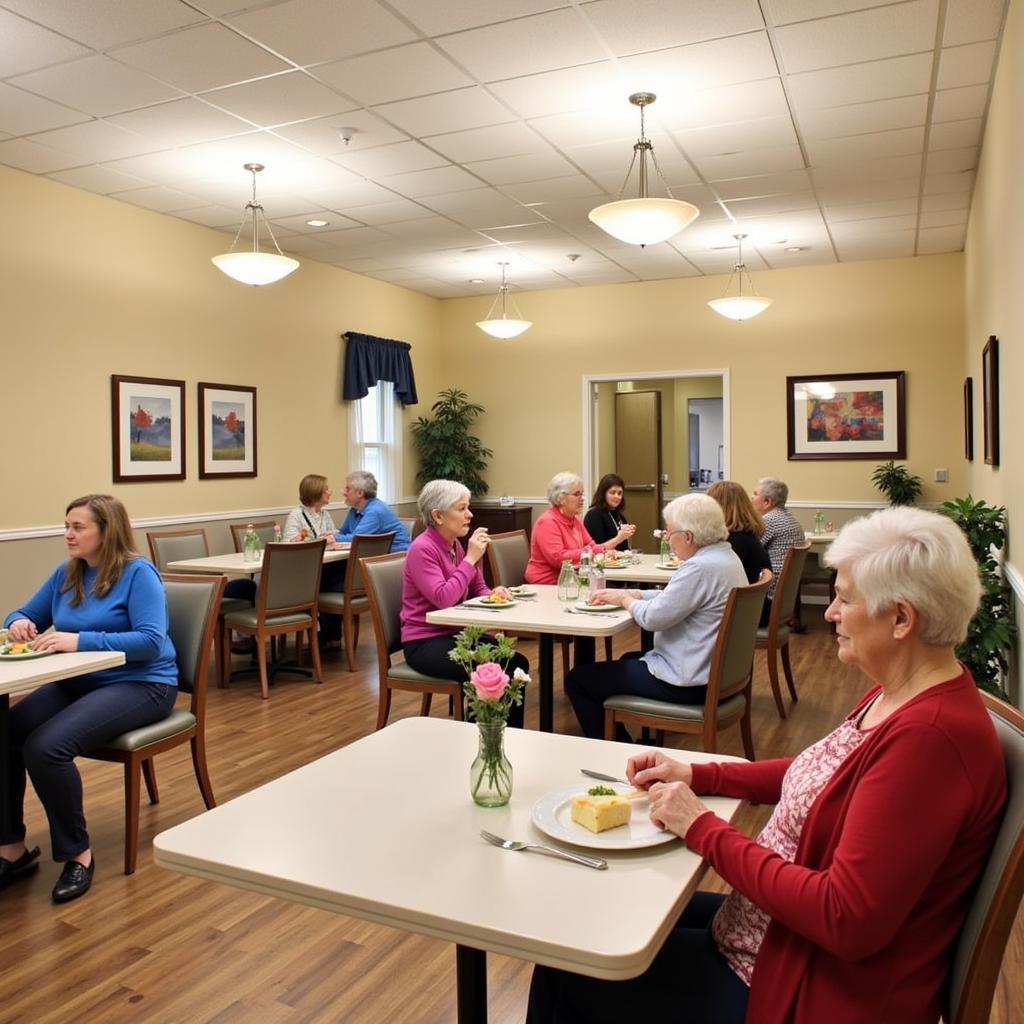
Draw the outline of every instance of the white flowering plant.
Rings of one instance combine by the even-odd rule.
[[[524,688],[531,680],[528,674],[517,668],[510,677],[506,671],[515,651],[516,639],[498,632],[493,641],[484,640],[485,628],[478,626],[469,626],[456,635],[454,649],[449,652],[449,658],[462,666],[468,677],[463,686],[470,717],[480,724],[506,723],[512,706],[523,704]]]

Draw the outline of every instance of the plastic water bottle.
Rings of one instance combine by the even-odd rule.
[[[243,561],[248,562],[256,562],[260,560],[260,552],[259,539],[252,524],[249,524],[244,535],[243,542]]]
[[[579,599],[579,585],[576,573],[570,560],[566,559],[562,564],[557,585],[557,591],[558,599],[565,603],[573,602]]]

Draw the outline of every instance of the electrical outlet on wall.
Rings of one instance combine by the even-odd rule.
[[[948,470],[944,468],[937,468],[934,472],[934,478],[935,482],[948,482]]]

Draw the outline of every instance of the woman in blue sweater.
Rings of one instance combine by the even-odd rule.
[[[29,642],[37,652],[124,651],[125,665],[47,684],[15,704],[9,715],[10,744],[5,776],[9,792],[10,821],[0,824],[7,831],[0,835],[0,889],[35,870],[41,850],[26,848],[23,809],[26,771],[48,816],[53,859],[65,864],[51,895],[55,903],[65,902],[84,895],[90,887],[95,865],[84,818],[81,779],[73,759],[125,732],[163,719],[172,711],[177,691],[176,655],[168,632],[167,602],[162,582],[153,564],[138,555],[125,507],[110,495],[87,495],[68,504],[64,530],[69,559],[55,569],[33,597],[5,619],[12,642]]]

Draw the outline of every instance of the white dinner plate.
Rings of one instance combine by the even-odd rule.
[[[598,604],[592,605],[585,601],[579,601],[574,605],[578,610],[592,613],[615,612],[625,610],[616,605]]]
[[[634,803],[630,823],[595,834],[571,820],[571,801],[573,797],[587,792],[590,787],[585,781],[574,786],[547,793],[534,804],[531,813],[532,821],[539,829],[551,838],[574,845],[596,849],[636,849],[664,844],[677,838],[673,833],[656,828],[650,821],[647,801],[638,799]],[[601,783],[619,792],[630,792],[629,788]]]
[[[33,651],[18,653],[0,653],[0,660],[27,660],[37,658],[45,657],[56,652],[50,651],[43,651],[41,652]]]
[[[536,590],[530,587],[521,585],[507,588],[510,594],[515,598],[536,597]]]
[[[463,607],[483,607],[489,609],[500,609],[509,607],[517,603],[514,597],[502,602],[493,602],[487,599],[486,595],[483,596],[476,597],[463,602]]]
[[[674,571],[678,569],[682,563],[673,564],[669,563],[656,563],[656,568],[665,570]]]
[[[606,571],[614,571],[627,569],[632,567],[630,562],[617,562],[613,564],[603,563],[600,567]]]

